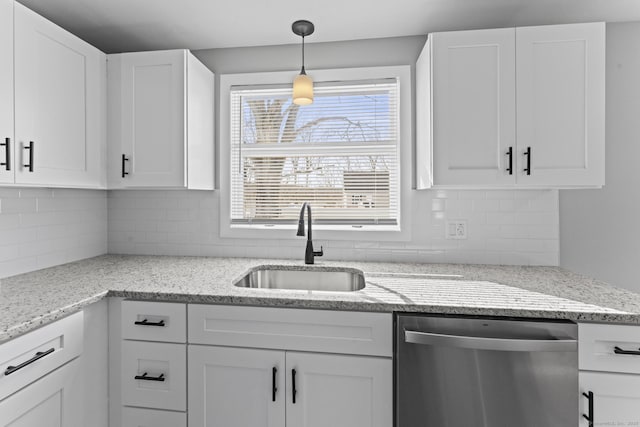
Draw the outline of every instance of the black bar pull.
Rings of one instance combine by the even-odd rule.
[[[23,149],[28,150],[29,150],[29,162],[28,164],[24,164],[23,166],[28,169],[29,172],[33,172],[34,168],[34,142],[30,140],[29,146],[24,146]]]
[[[630,355],[640,355],[640,348],[638,351],[634,350],[625,350],[617,346],[614,347],[614,352],[615,354]]]
[[[134,323],[135,325],[148,326],[162,327],[166,326],[164,320],[160,320],[159,322],[149,322],[146,318],[141,321],[135,321]]]
[[[508,166],[506,170],[509,174],[509,175],[513,175],[513,148],[514,147],[510,146],[506,154],[508,157]]]
[[[5,161],[1,163],[0,162],[0,166],[5,166],[5,171],[10,171],[11,169],[11,162],[10,147],[10,143],[11,139],[7,137],[4,143],[0,143],[0,146],[4,146],[5,148]]]
[[[277,369],[278,368],[274,367],[272,369],[272,401],[275,402],[276,400],[276,394],[277,390],[276,381],[277,373]]]
[[[34,356],[30,359],[16,366],[8,366],[5,371],[3,375],[7,376],[25,367],[46,356],[54,352],[55,350],[53,347],[43,352],[36,352]]]
[[[295,404],[296,402],[296,396],[297,392],[296,387],[296,370],[294,369],[292,369],[292,403]]]
[[[531,147],[527,147],[527,148],[524,153],[524,154],[527,158],[527,165],[524,171],[527,175],[531,175],[531,155],[532,151]]]
[[[582,417],[588,421],[588,427],[594,427],[594,397],[593,392],[589,391],[588,394],[583,392],[582,395],[588,399],[588,415],[582,414]]]
[[[165,380],[164,374],[160,374],[160,375],[156,377],[150,376],[147,375],[147,372],[145,372],[141,375],[137,375],[133,378],[137,380],[153,381],[160,382],[164,382]]]
[[[122,178],[126,178],[124,177],[130,173],[128,172],[126,172],[125,169],[125,163],[129,161],[129,157],[128,159],[125,154],[122,154],[122,166],[121,168]]]

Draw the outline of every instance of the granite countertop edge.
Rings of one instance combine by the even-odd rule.
[[[494,266],[441,264],[437,265],[349,262],[330,262],[319,267],[327,269],[350,268],[363,269],[372,293],[313,293],[302,291],[271,291],[236,288],[231,284],[245,272],[265,264],[295,269],[318,268],[302,266],[298,260],[287,260],[106,255],[0,280],[0,308],[7,311],[4,316],[0,313],[0,343],[4,342],[78,311],[107,297],[117,297],[141,300],[289,308],[376,312],[399,312],[557,319],[585,322],[640,324],[640,295],[555,267]],[[496,284],[543,297],[558,298],[570,304],[544,306],[528,304],[527,300],[516,299],[509,306],[465,304],[464,300],[451,303],[442,297],[436,303],[414,302],[415,296],[409,290],[406,297],[403,293],[404,288],[391,289],[369,282],[369,274],[383,277],[414,278],[420,276],[441,277],[443,282],[458,280],[462,283]],[[60,301],[46,299],[48,295],[23,295],[16,298],[14,290],[23,288],[44,289]],[[200,263],[218,282],[208,292],[203,284],[207,277],[192,268]],[[183,287],[183,283],[197,283],[193,289]],[[32,310],[20,311],[18,304],[23,304]],[[439,275],[430,271],[443,271]],[[474,301],[472,294],[467,301]]]

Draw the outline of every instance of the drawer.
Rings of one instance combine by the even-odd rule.
[[[121,380],[123,405],[136,406],[181,411],[186,411],[186,345],[176,344],[127,341],[122,341],[122,375]]]
[[[584,370],[630,373],[640,374],[640,326],[617,325],[611,324],[579,324],[579,369]],[[634,352],[638,354],[616,354],[621,351]]]
[[[122,411],[122,427],[187,427],[186,413],[181,413],[148,409],[124,407]]]
[[[0,345],[0,400],[59,367],[81,354],[83,349],[83,313],[79,312],[54,322]]]
[[[122,338],[127,339],[153,341],[186,343],[186,305],[177,303],[146,302],[140,301],[122,301]]]
[[[189,315],[189,342],[193,344],[203,344],[245,347],[327,352],[334,353],[370,355],[392,357],[392,315],[388,313],[372,313],[276,308],[204,305],[190,304],[188,309]]]

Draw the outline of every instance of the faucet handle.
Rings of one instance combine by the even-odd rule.
[[[322,245],[320,251],[313,251],[314,256],[318,256],[319,257],[323,256],[324,252],[323,254],[323,248]]]

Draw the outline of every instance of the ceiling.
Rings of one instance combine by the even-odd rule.
[[[436,31],[597,21],[617,22],[622,21],[640,21],[640,0],[18,0],[23,4],[108,53],[129,51],[177,48],[201,49],[298,43],[300,39],[291,32],[290,24],[297,19],[309,19],[316,25],[316,32],[307,38],[307,42],[324,42],[427,34]]]

